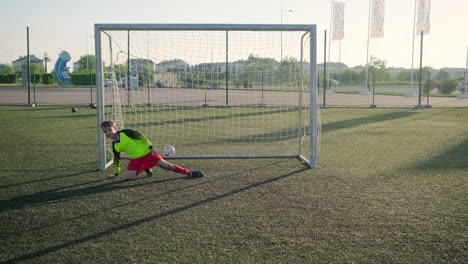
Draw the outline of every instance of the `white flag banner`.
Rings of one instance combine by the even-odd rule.
[[[383,25],[384,27],[385,7],[385,0],[373,0],[372,2],[372,6],[371,27],[371,33],[370,37],[373,38],[380,38],[384,36],[384,30]]]
[[[418,8],[417,25],[417,35],[421,35],[421,31],[424,34],[429,34],[430,30],[430,18],[431,4],[431,0],[419,0]]]
[[[344,15],[345,3],[337,2],[332,1],[333,24],[332,36],[332,40],[342,40],[344,36]]]

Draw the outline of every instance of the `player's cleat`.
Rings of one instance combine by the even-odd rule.
[[[152,169],[145,169],[146,175],[148,177],[152,177],[153,176],[153,172]]]
[[[203,173],[200,171],[192,171],[189,176],[193,178],[199,178],[203,177]]]

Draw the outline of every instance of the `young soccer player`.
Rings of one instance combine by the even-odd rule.
[[[125,152],[131,158],[126,171],[126,180],[133,180],[144,169],[148,177],[152,177],[152,167],[156,166],[195,178],[203,177],[202,171],[191,171],[177,165],[169,163],[162,158],[147,137],[134,130],[128,129],[117,131],[117,127],[113,121],[105,121],[101,123],[101,128],[106,137],[113,139],[112,144],[114,156],[113,165],[114,171],[114,175],[118,176],[120,172],[120,153]]]

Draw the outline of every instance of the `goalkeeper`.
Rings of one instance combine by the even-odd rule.
[[[114,121],[105,121],[101,123],[101,128],[106,137],[113,139],[112,145],[114,156],[113,162],[114,176],[118,176],[121,170],[120,167],[121,160],[120,155],[121,152],[125,152],[131,158],[126,171],[126,180],[133,180],[144,169],[148,177],[152,177],[152,167],[156,166],[195,178],[203,177],[202,171],[191,171],[177,165],[167,162],[160,156],[147,137],[136,131],[129,129],[125,129],[118,131]]]

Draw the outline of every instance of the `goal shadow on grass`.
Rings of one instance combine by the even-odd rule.
[[[97,172],[97,169],[89,169],[89,167],[95,167],[97,162],[93,161],[94,162],[89,162],[78,164],[74,164],[70,166],[58,166],[51,168],[35,170],[21,169],[0,169],[0,172],[4,172],[11,173],[9,172],[18,173],[23,173],[28,172],[44,174],[45,173],[49,174],[53,173],[57,173],[59,175],[51,177],[42,179],[38,179],[27,181],[22,182],[3,185],[0,185],[0,190],[3,189],[18,186],[29,184],[42,182],[61,179],[71,177],[78,176],[83,174]],[[87,169],[81,171],[68,174],[62,174],[63,171],[76,171],[76,166],[82,166]]]
[[[49,222],[46,224],[34,227],[21,231],[17,231],[11,234],[16,236],[22,234],[43,229],[67,222],[70,222],[79,219],[96,216],[96,214],[102,214],[119,208],[123,208],[127,206],[132,206],[136,203],[140,203],[148,200],[158,198],[185,190],[187,190],[199,186],[211,183],[218,181],[222,179],[233,177],[239,174],[239,172],[235,172],[237,173],[226,174],[203,181],[195,181],[195,183],[176,188],[170,189],[162,193],[137,199],[134,199],[128,202],[124,202],[116,205],[91,212],[82,214],[51,222]],[[271,166],[275,166],[286,161],[281,161],[279,162],[269,163],[249,169],[249,171],[263,169]],[[168,182],[180,179],[181,177],[174,179],[160,180],[152,183],[159,183]],[[196,179],[185,177],[181,178],[184,179],[194,180]],[[102,181],[107,179],[100,179],[92,182],[97,182]],[[138,184],[138,186],[151,184],[149,182],[145,184]],[[135,188],[135,185],[131,186]]]
[[[222,139],[217,142],[240,143],[257,143],[274,142],[285,141],[298,138],[299,128],[282,128],[284,129],[274,131],[269,133],[256,134],[237,137],[229,139]],[[310,128],[306,127],[300,130],[303,130],[307,136],[308,134]]]
[[[403,118],[407,118],[417,113],[411,112],[403,111],[405,112],[398,112],[362,118],[347,120],[339,121],[322,125],[321,130],[322,133],[330,132],[335,130],[342,129],[374,123],[388,121]],[[235,143],[264,142],[269,142],[284,141],[294,139],[298,137],[299,133],[299,128],[285,128],[268,133],[247,135],[233,138],[231,139],[222,139],[223,142]],[[308,126],[305,127],[300,130],[304,131],[306,136],[310,135]]]
[[[220,120],[233,118],[246,117],[276,114],[286,112],[294,112],[298,109],[281,109],[275,108],[274,110],[262,111],[247,113],[237,113],[226,115],[209,116],[205,117],[193,118],[187,118],[154,122],[150,122],[140,125],[144,127],[149,126],[156,126],[171,125],[178,124],[195,123],[208,121],[213,120]],[[262,107],[258,109],[263,109]],[[131,126],[131,122],[129,125]]]
[[[411,110],[407,110],[409,111],[394,112],[386,114],[379,115],[348,120],[344,120],[330,123],[322,124],[321,127],[321,132],[324,133],[336,130],[353,127],[369,124],[393,120],[410,117],[418,113],[415,112],[411,112]]]
[[[465,139],[464,141],[450,148],[445,151],[441,152],[429,159],[421,162],[417,164],[414,168],[418,170],[427,170],[450,169],[468,169],[468,139]]]
[[[8,188],[23,185],[36,183],[54,180],[60,179],[77,176],[84,174],[90,173],[97,172],[97,169],[90,169],[88,168],[96,166],[96,162],[86,162],[88,163],[76,164],[71,166],[67,166],[55,167],[51,169],[30,170],[20,169],[0,169],[0,172],[12,172],[25,173],[25,171],[43,174],[46,173],[50,174],[52,172],[57,173],[60,175],[47,178],[31,180],[18,183],[14,183],[5,185],[0,185],[0,189]],[[76,166],[85,166],[86,170],[68,174],[61,174],[61,170],[68,171],[73,170],[71,171],[76,171]]]
[[[112,178],[106,178],[77,184],[48,190],[25,195],[3,200],[0,201],[0,212],[22,209],[22,208],[42,205],[48,203],[54,202],[54,203],[96,194],[110,192],[125,189],[134,188],[151,184],[157,184],[176,180],[188,177],[180,177],[176,178],[166,179],[156,181],[130,185],[119,185],[127,180],[120,180],[109,182],[94,186],[90,186],[72,190],[63,190],[100,182],[112,180]],[[138,181],[143,178],[137,178]]]
[[[294,171],[271,178],[248,185],[225,193],[201,200],[176,208],[166,211],[162,213],[147,217],[111,228],[108,228],[107,230],[64,243],[26,254],[6,261],[13,263],[29,260],[46,255],[50,253],[91,241],[131,228],[172,215],[197,207],[206,204],[226,198],[239,193],[245,192],[260,186],[278,181],[308,170],[307,168],[302,168]]]
[[[67,222],[88,217],[96,216],[96,214],[100,214],[128,206],[132,206],[136,203],[140,203],[144,201],[161,197],[192,188],[203,185],[215,182],[225,178],[229,178],[237,175],[238,173],[237,171],[236,173],[226,174],[203,181],[195,181],[196,183],[183,186],[168,190],[162,193],[159,193],[155,195],[149,196],[144,197],[139,199],[134,199],[128,202],[124,202],[110,207],[104,208],[99,210],[70,217],[27,229],[22,231],[17,231],[11,234],[11,236],[15,236],[33,231],[37,231],[43,229]],[[169,182],[180,179],[195,180],[197,179],[186,177],[179,177],[172,179],[160,180],[155,182],[133,185],[130,187],[137,187],[145,185],[158,183]],[[270,166],[278,165],[278,163],[287,162],[285,161],[281,161],[279,162],[269,163],[249,169],[249,171],[263,169]],[[85,183],[82,185],[107,180],[110,178],[107,178]],[[61,188],[62,189],[70,188],[70,186]],[[136,179],[142,179],[141,177]]]

